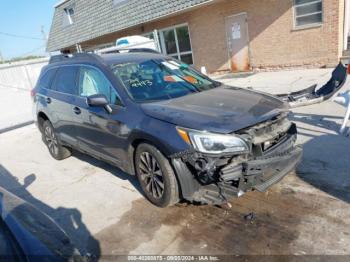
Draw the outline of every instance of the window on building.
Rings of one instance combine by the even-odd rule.
[[[318,24],[322,23],[323,19],[323,11],[322,0],[294,0],[295,23],[295,27],[299,27],[311,25]]]
[[[64,13],[63,11],[63,26],[67,26],[73,24],[74,22],[74,16],[75,12],[74,8],[75,9],[73,5],[70,6],[63,9]]]
[[[67,94],[76,95],[76,80],[78,71],[78,67],[74,66],[66,66],[59,68],[56,74],[56,75],[53,86],[53,90],[55,90],[59,92]]]
[[[152,32],[143,33],[142,36],[146,37],[154,41],[157,47],[160,51],[161,52],[163,52],[163,48],[161,44],[160,43],[160,39],[158,30],[156,30]]]
[[[193,58],[190,38],[188,25],[183,26],[178,26],[170,28],[165,29],[160,31],[160,36],[161,40],[162,50],[165,54],[182,61],[188,64],[193,64]]]

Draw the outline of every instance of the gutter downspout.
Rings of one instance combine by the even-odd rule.
[[[344,33],[343,46],[343,50],[347,50],[348,48],[348,42],[349,24],[349,19],[350,11],[349,13],[350,4],[350,0],[345,0],[344,9]]]
[[[77,53],[82,53],[82,49],[80,44],[76,44],[76,49]]]

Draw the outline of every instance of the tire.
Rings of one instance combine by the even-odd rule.
[[[60,141],[58,136],[56,134],[54,128],[51,123],[51,122],[47,120],[43,123],[42,132],[42,137],[44,142],[48,148],[49,151],[52,157],[57,160],[62,160],[67,158],[72,155],[71,154],[71,150],[63,146],[62,145]]]
[[[171,206],[179,202],[179,193],[177,180],[174,171],[166,157],[155,147],[146,143],[142,143],[137,148],[135,156],[135,168],[138,180],[147,199],[155,205],[159,207],[166,207]]]

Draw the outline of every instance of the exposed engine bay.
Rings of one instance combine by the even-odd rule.
[[[179,179],[182,190],[182,195],[185,199],[196,202],[211,204],[221,204],[233,197],[238,197],[251,190],[257,190],[262,192],[280,180],[293,169],[300,160],[302,155],[302,149],[298,147],[294,146],[297,135],[296,125],[287,119],[287,111],[270,120],[248,128],[239,131],[235,133],[248,142],[251,148],[249,153],[237,155],[227,154],[223,154],[219,156],[213,156],[196,152],[184,152],[172,156],[172,162],[178,174],[183,174]]]

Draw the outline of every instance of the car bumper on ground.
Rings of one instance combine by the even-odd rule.
[[[221,204],[234,197],[238,197],[249,191],[254,190],[263,192],[282,179],[289,173],[293,171],[302,158],[302,148],[294,145],[296,140],[297,134],[294,123],[290,128],[285,136],[278,144],[267,150],[261,156],[255,157],[251,157],[247,159],[229,160],[226,164],[222,164],[223,160],[219,158],[208,162],[206,166],[207,173],[203,172],[199,172],[194,168],[196,161],[203,156],[188,153],[186,157],[176,157],[172,158],[172,163],[175,169],[181,188],[182,197],[190,201],[209,204]],[[203,176],[210,176],[207,182],[202,180]]]

